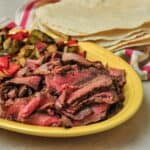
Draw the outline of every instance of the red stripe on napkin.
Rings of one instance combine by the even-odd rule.
[[[23,13],[23,15],[20,25],[22,28],[25,28],[29,17],[30,15],[30,13],[33,7],[34,7],[35,1],[33,1],[29,3],[26,7]]]
[[[126,56],[131,57],[133,52],[133,50],[129,49],[125,49],[125,52]]]

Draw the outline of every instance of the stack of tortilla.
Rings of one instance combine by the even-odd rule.
[[[113,51],[127,47],[150,45],[150,14],[149,16],[150,8],[150,0],[74,0],[76,1],[68,0],[62,0],[59,2],[54,4],[50,4],[37,8],[35,14],[34,19],[33,28],[37,28],[49,34],[55,38],[59,38],[66,39],[71,36],[81,41],[92,41]]]

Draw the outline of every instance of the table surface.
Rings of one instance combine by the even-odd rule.
[[[36,137],[25,135],[18,134],[7,131],[0,129],[0,149],[3,150],[58,150],[85,150],[109,150],[148,150],[150,146],[150,91],[150,82],[143,82],[144,90],[144,100],[143,104],[140,109],[133,118],[128,121],[124,124],[111,130],[106,132],[88,136],[75,138],[61,139],[48,138]],[[20,0],[0,0],[0,17],[7,16],[12,17],[10,18],[14,17],[15,11],[21,4],[23,2]],[[12,5],[9,3],[12,2]]]

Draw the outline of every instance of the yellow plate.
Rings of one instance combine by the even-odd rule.
[[[103,62],[103,63],[113,67],[125,69],[127,73],[127,83],[124,90],[125,94],[125,100],[123,109],[117,114],[115,115],[111,118],[105,121],[86,126],[70,128],[70,129],[59,128],[51,127],[43,127],[28,125],[11,121],[0,119],[0,126],[1,128],[16,132],[21,133],[38,136],[53,137],[73,137],[92,134],[105,131],[113,128],[123,123],[133,116],[139,108],[142,102],[143,92],[142,85],[140,80],[138,76],[132,68],[124,61],[120,58],[116,56],[115,56],[110,52],[103,48],[91,43],[79,43],[80,47],[84,50],[87,51],[87,58],[90,60],[99,60]]]

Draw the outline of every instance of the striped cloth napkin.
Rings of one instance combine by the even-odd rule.
[[[124,59],[131,65],[138,74],[140,76],[141,80],[149,80],[150,82],[150,56],[146,56],[150,54],[148,53],[144,53],[144,51],[139,51],[135,49],[122,49],[116,52],[115,51],[115,56],[116,55],[123,58]],[[31,28],[30,24],[31,26],[32,19],[34,15],[35,8],[36,2],[36,0],[28,0],[17,10],[16,14],[15,21],[17,25],[22,27],[23,28],[29,29]],[[52,0],[54,2],[58,0]],[[148,61],[144,61],[147,59],[148,59]]]

